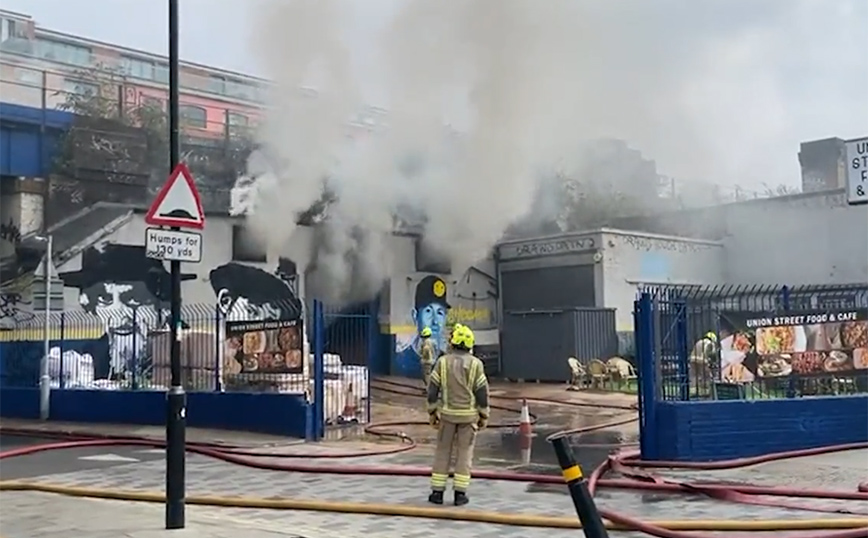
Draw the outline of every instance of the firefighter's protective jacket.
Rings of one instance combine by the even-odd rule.
[[[422,364],[433,365],[436,359],[436,349],[434,343],[430,338],[427,338],[422,340],[419,350],[420,360]]]
[[[488,379],[485,375],[483,361],[468,352],[456,350],[439,358],[432,372],[427,389],[427,397],[428,409],[430,413],[438,412],[441,420],[459,424],[476,423],[481,416],[486,418],[490,415]]]
[[[689,361],[693,362],[697,362],[711,364],[717,356],[717,343],[710,338],[705,337],[695,342]]]

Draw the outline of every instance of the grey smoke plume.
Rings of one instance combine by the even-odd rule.
[[[625,139],[665,165],[668,175],[714,180],[751,173],[764,179],[782,170],[763,153],[790,127],[777,99],[780,81],[768,74],[793,43],[804,44],[804,31],[823,19],[830,30],[824,41],[839,33],[836,15],[824,15],[827,3],[810,0],[603,1],[559,0],[404,0],[397,15],[376,38],[380,65],[361,78],[352,66],[350,49],[342,39],[346,20],[359,13],[351,2],[335,0],[275,0],[256,27],[256,49],[275,88],[260,139],[264,149],[249,164],[249,177],[238,180],[234,211],[248,214],[253,230],[272,250],[284,248],[294,229],[294,216],[308,209],[328,191],[334,198],[316,244],[314,282],[319,293],[335,300],[350,300],[375,293],[392,266],[388,240],[396,216],[411,216],[423,222],[426,245],[446,257],[458,271],[483,257],[511,224],[533,211],[556,211],[555,204],[539,203],[540,166],[584,174],[581,181],[606,188],[612,179],[604,171],[588,170],[578,149],[585,140],[607,137]],[[387,126],[363,140],[348,140],[346,121],[364,108],[361,83],[374,83],[389,92]],[[313,78],[318,91],[314,98],[298,90]],[[830,81],[822,91],[834,91]]]

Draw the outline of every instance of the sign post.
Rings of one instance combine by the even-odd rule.
[[[847,199],[850,205],[868,204],[868,136],[860,139],[850,140],[845,143]]]
[[[185,525],[186,396],[181,380],[181,261],[197,263],[201,258],[202,240],[199,234],[180,231],[182,227],[200,229],[204,228],[204,216],[199,195],[189,170],[180,160],[179,45],[179,0],[169,0],[169,98],[168,102],[170,161],[171,174],[145,216],[146,223],[152,226],[168,226],[170,230],[151,228],[146,230],[145,244],[148,257],[170,261],[170,324],[171,346],[170,351],[171,381],[167,396],[166,435],[166,482],[165,529],[183,529]]]

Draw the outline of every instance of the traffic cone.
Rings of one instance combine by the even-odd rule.
[[[522,400],[521,414],[520,419],[519,430],[519,434],[523,436],[529,436],[529,437],[533,435],[532,426],[527,400]]]
[[[519,428],[519,444],[521,461],[523,465],[529,465],[531,461],[532,442],[533,436],[532,425],[527,400],[522,400],[522,404]]]
[[[532,451],[532,442],[533,436],[525,434],[520,434],[519,438],[520,456],[522,464],[526,466],[530,465],[531,461]]]
[[[358,422],[358,418],[356,412],[355,397],[353,391],[353,385],[351,381],[348,385],[347,391],[345,397],[345,405],[341,417],[344,423],[353,422]]]

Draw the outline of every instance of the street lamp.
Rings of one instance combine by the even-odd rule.
[[[42,266],[43,270],[45,301],[43,336],[43,355],[40,362],[40,380],[39,384],[40,392],[40,419],[44,421],[49,418],[50,404],[50,380],[48,364],[50,349],[50,338],[51,288],[53,249],[53,236],[49,234],[45,236],[35,236],[36,240],[45,243],[46,248]]]

